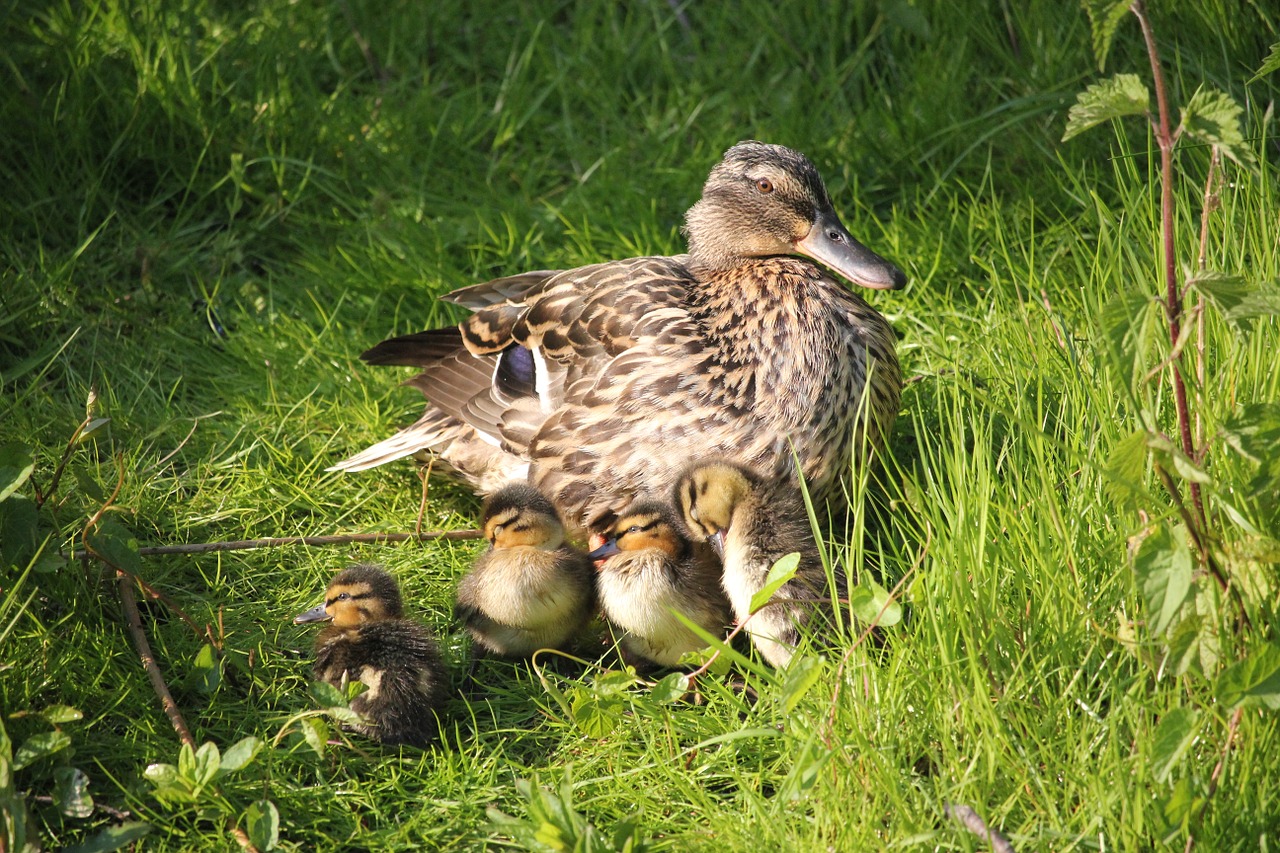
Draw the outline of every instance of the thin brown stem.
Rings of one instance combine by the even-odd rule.
[[[196,744],[184,719],[169,690],[159,669],[142,625],[134,590],[132,577],[125,573],[120,573],[117,578],[121,600],[128,629],[146,672],[166,714],[182,742],[195,750]]]

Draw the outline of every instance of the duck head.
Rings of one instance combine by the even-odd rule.
[[[675,493],[676,501],[685,524],[695,535],[706,538],[723,561],[725,539],[730,529],[737,506],[753,491],[754,484],[746,469],[738,465],[726,462],[713,462],[696,465],[685,472],[677,482]]]
[[[700,200],[686,213],[685,233],[694,265],[713,270],[731,269],[757,257],[797,254],[816,260],[856,284],[875,289],[900,289],[907,281],[900,269],[855,240],[837,217],[817,168],[803,154],[782,146],[745,140],[730,148],[709,175]]]
[[[370,622],[403,617],[403,609],[399,589],[391,575],[379,567],[361,564],[353,566],[338,574],[328,586],[324,600],[315,607],[295,617],[293,621],[298,624],[331,620],[336,628],[354,628]]]
[[[564,543],[565,535],[563,525],[553,505],[540,491],[526,483],[509,484],[487,498],[482,511],[482,527],[485,537],[493,548],[532,547],[544,550],[556,550]]]
[[[605,540],[601,546],[590,552],[588,556],[602,568],[599,562],[621,553],[655,549],[663,552],[673,558],[679,559],[686,553],[688,546],[667,508],[659,503],[642,503],[631,508],[618,518],[604,534]]]

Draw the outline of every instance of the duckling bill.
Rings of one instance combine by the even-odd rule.
[[[295,624],[329,621],[315,641],[314,679],[339,687],[350,681],[360,681],[368,689],[351,700],[351,708],[365,720],[349,728],[389,745],[406,744],[424,748],[437,736],[437,714],[448,695],[448,678],[438,646],[424,626],[404,618],[400,591],[394,579],[381,567],[359,564],[342,571],[331,581],[320,604],[294,618]]]

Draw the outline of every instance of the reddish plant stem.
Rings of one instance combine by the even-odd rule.
[[[1141,0],[1137,0],[1131,8],[1138,20],[1148,53],[1156,93],[1158,114],[1152,124],[1161,156],[1161,222],[1165,281],[1166,285],[1165,312],[1169,324],[1171,345],[1177,346],[1180,335],[1182,301],[1177,282],[1174,231],[1173,186],[1173,149],[1178,137],[1170,128],[1170,116],[1165,82],[1154,37]],[[1197,456],[1192,438],[1191,423],[1180,356],[1171,362],[1176,409],[1182,449],[1187,457],[1193,459]],[[1199,484],[1192,482],[1190,488],[1196,516],[1202,528],[1205,526],[1205,516]],[[1201,551],[1202,560],[1208,553]]]

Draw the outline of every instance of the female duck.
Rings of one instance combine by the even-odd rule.
[[[478,558],[471,572],[463,578],[458,589],[455,615],[483,651],[507,657],[525,657],[542,648],[558,648],[570,641],[595,614],[594,570],[587,556],[566,544],[563,526],[552,504],[536,489],[526,484],[510,484],[491,495],[482,509],[482,528],[491,547]]]
[[[386,743],[424,747],[437,735],[437,712],[448,696],[448,677],[437,645],[423,626],[404,618],[400,592],[394,579],[380,567],[356,564],[337,575],[329,585],[323,603],[293,619],[295,623],[332,622],[316,638],[313,677],[338,687],[357,679],[368,688],[351,701],[351,706],[366,722],[350,726],[356,731]]]
[[[723,584],[737,622],[746,624],[745,630],[765,661],[779,668],[789,662],[800,639],[799,629],[831,609],[832,595],[803,504],[796,499],[789,483],[771,484],[745,466],[727,461],[697,463],[679,476],[674,497],[688,528],[711,544],[723,559]],[[774,593],[769,603],[753,614],[750,601],[765,585],[769,570],[779,558],[796,551],[801,555],[795,576]],[[837,574],[835,596],[844,596],[844,582]]]
[[[679,525],[665,504],[642,503],[625,512],[606,534],[606,542],[588,555],[599,565],[598,592],[605,619],[622,630],[621,644],[625,655],[662,666],[676,666],[683,654],[704,648],[708,644],[675,615],[679,613],[714,636],[723,636],[729,621],[728,604],[720,584],[720,565],[709,549],[697,548],[681,533]]]
[[[839,477],[855,451],[882,446],[896,416],[900,389],[893,331],[882,316],[813,261],[817,261],[856,284],[878,289],[899,288],[907,279],[898,269],[855,241],[837,217],[817,169],[804,155],[782,146],[745,141],[730,148],[706,180],[701,198],[686,214],[689,254],[620,260],[564,271],[537,271],[462,289],[445,298],[475,312],[458,326],[387,340],[362,355],[368,363],[419,366],[423,371],[410,382],[429,399],[424,417],[400,433],[333,467],[339,470],[359,470],[425,451],[483,493],[510,479],[528,479],[545,492],[575,531],[606,528],[636,498],[665,500],[675,479],[671,473],[652,471],[654,458],[696,458],[732,454],[770,478],[795,482],[793,451],[817,503],[837,497]]]

